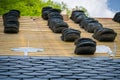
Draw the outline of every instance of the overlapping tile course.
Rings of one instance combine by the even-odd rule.
[[[119,70],[120,64],[120,59],[114,59],[106,57],[98,57],[92,58],[74,57],[31,57],[13,56],[0,56],[0,80],[119,80],[120,78],[120,68]]]

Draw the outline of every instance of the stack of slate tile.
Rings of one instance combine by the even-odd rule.
[[[84,13],[84,11],[79,10],[75,10],[74,12],[73,10],[70,18],[71,19],[76,23],[80,23],[84,18],[88,18],[87,17]]]
[[[114,41],[116,36],[117,36],[117,34],[113,29],[107,28],[101,28],[99,29],[98,29],[94,32],[93,37],[93,38],[97,39],[97,40],[102,42],[102,41],[106,42],[110,42]]]
[[[79,24],[81,28],[85,29],[87,32],[93,33],[95,29],[104,27],[101,25],[103,24],[101,24],[96,20],[94,18],[90,18],[85,15],[84,11],[78,10],[76,10],[72,12],[70,19],[72,19],[74,22]]]
[[[118,12],[114,15],[113,20],[114,21],[120,23],[120,12]]]
[[[18,33],[19,31],[19,20],[18,20],[20,17],[20,11],[18,10],[10,10],[10,11],[4,14],[3,15],[3,21],[4,29],[4,33]]]
[[[69,27],[67,23],[63,21],[63,18],[61,14],[60,15],[61,11],[60,9],[56,9],[48,6],[49,7],[43,7],[42,12],[42,17],[44,20],[48,20],[48,25],[51,30],[55,33],[61,33],[64,28],[68,28]]]
[[[79,38],[80,38],[80,34],[81,32],[77,30],[69,28],[65,28],[62,32],[61,40],[62,39],[64,41],[71,41],[72,42]]]
[[[81,39],[77,39],[75,42],[75,46],[76,45],[74,53],[78,55],[83,54],[81,55],[85,54],[83,55],[89,55],[87,54],[92,55],[95,53],[96,49],[96,42],[89,38],[79,38]]]
[[[98,22],[98,21],[93,18],[86,18],[82,20],[81,23],[78,24],[82,27],[80,28],[82,28],[88,32],[90,33],[94,33],[95,30],[99,28],[103,28],[102,24]]]

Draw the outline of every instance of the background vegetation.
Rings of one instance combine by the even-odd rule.
[[[1,15],[5,13],[12,9],[15,9],[20,10],[21,14],[21,16],[41,16],[41,11],[44,6],[50,6],[54,8],[57,8],[62,10],[66,10],[67,14],[70,15],[71,11],[67,8],[66,4],[63,3],[59,4],[61,3],[56,3],[51,0],[0,0],[0,15]],[[83,9],[84,11],[86,10],[84,9]]]
[[[0,15],[5,14],[3,13],[10,11],[8,10],[15,9],[20,10],[22,16],[40,16],[41,15],[41,11],[42,7],[46,6],[50,6],[56,8],[61,9],[61,8],[60,4],[54,2],[50,0],[44,1],[46,0],[0,0]]]

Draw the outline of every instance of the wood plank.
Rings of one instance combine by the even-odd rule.
[[[56,34],[51,31],[47,25],[47,21],[43,20],[44,19],[37,17],[33,17],[23,16],[19,19],[20,23],[20,32],[17,34],[7,34],[3,33],[3,29],[4,29],[2,21],[2,17],[0,17],[0,55],[19,55],[23,56],[25,54],[22,52],[17,52],[11,51],[11,48],[23,47],[27,47],[29,41],[29,46],[32,47],[39,48],[43,48],[44,50],[43,52],[31,53],[27,54],[30,56],[80,56],[78,55],[75,55],[74,52],[75,46],[73,42],[65,42],[61,40],[61,34]],[[105,26],[103,27],[108,27],[114,29],[119,35],[120,33],[120,25],[118,23],[114,22],[110,19],[96,19],[98,20]],[[71,28],[79,30],[82,32],[81,35],[81,37],[92,38],[93,40],[92,36],[93,34],[87,32],[79,27],[79,25],[74,23],[74,22],[70,20],[66,21],[68,20],[64,21],[67,22],[70,27]],[[104,45],[109,46],[113,51],[114,49],[114,42],[99,42],[94,39],[97,43],[97,45]],[[117,43],[117,48],[116,53],[117,51],[116,57],[120,57],[120,49],[119,51],[120,45],[120,36],[118,35],[115,40],[116,45]],[[105,56],[110,56],[106,53],[96,53],[93,55],[85,55],[88,57]],[[83,56],[84,55],[80,55],[81,56]]]

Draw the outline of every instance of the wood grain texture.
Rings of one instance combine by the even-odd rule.
[[[22,52],[17,52],[11,51],[11,48],[23,47],[27,47],[29,41],[29,47],[39,48],[43,48],[45,50],[42,52],[30,53],[27,55],[32,56],[77,56],[79,55],[75,55],[74,52],[75,46],[73,42],[65,42],[61,40],[61,34],[57,34],[52,32],[47,25],[47,21],[43,20],[42,18],[36,17],[29,17],[25,16],[24,18],[23,16],[19,19],[20,23],[20,32],[17,34],[7,34],[3,33],[3,28],[4,30],[3,24],[2,17],[0,17],[0,55],[18,55],[22,56],[25,54]],[[115,40],[115,42],[99,42],[95,40],[97,43],[97,45],[104,45],[109,46],[113,51],[114,47],[114,43],[116,43],[117,44],[116,57],[120,57],[120,35],[120,24],[117,23],[112,21],[112,19],[95,18],[106,27],[114,29],[117,33],[118,34]],[[69,24],[70,28],[76,29],[81,31],[81,37],[92,38],[92,34],[87,32],[79,27],[79,25],[74,23],[73,21],[69,20],[65,20],[65,22],[67,22]],[[88,57],[105,56],[110,56],[106,53],[96,53],[93,55],[86,55]],[[85,55],[80,55],[80,56],[84,56]]]

